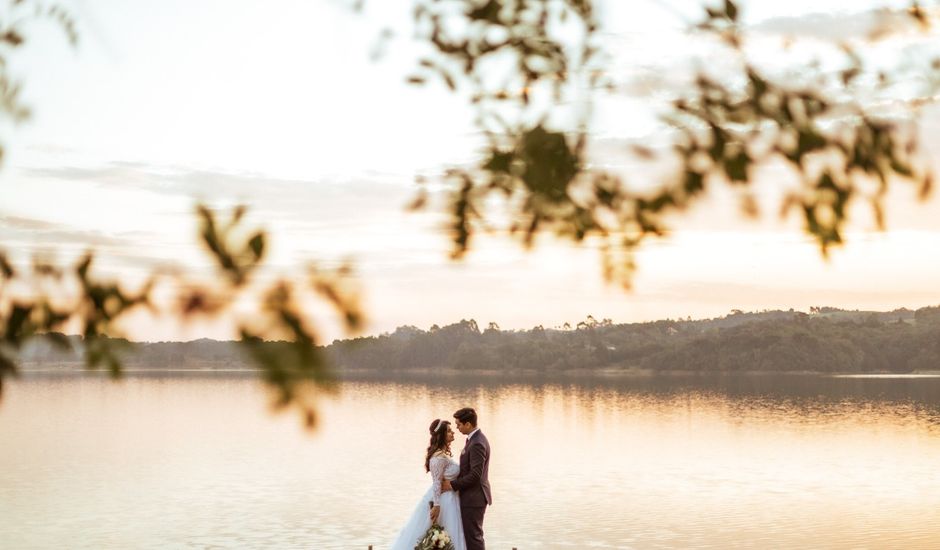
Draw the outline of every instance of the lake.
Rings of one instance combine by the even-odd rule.
[[[348,549],[385,548],[430,483],[422,467],[429,423],[464,406],[474,406],[492,446],[490,477],[495,497],[484,524],[489,548],[940,548],[940,378],[787,376],[659,377],[541,382],[451,379],[347,381],[338,395],[319,397],[319,429],[305,433],[297,414],[270,414],[267,393],[257,380],[236,374],[158,375],[140,373],[116,383],[98,375],[29,375],[6,385],[0,413],[0,548],[285,548]],[[453,453],[458,455],[464,439],[458,434]]]

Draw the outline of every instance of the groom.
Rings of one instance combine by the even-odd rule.
[[[467,550],[486,550],[483,535],[483,520],[487,505],[492,505],[492,500],[488,477],[488,470],[490,454],[490,447],[487,439],[477,426],[477,414],[473,408],[463,408],[454,413],[457,429],[463,434],[468,436],[460,458],[460,469],[458,477],[451,481],[444,480],[441,488],[445,491],[454,490],[459,492],[462,521]]]

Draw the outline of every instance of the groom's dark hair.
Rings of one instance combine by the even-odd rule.
[[[469,423],[475,427],[477,426],[477,416],[476,411],[472,408],[463,408],[459,410],[454,413],[453,417],[462,423]]]

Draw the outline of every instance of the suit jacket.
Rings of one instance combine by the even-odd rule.
[[[482,507],[492,504],[491,492],[488,477],[488,470],[490,455],[490,447],[487,439],[481,431],[477,431],[470,439],[460,455],[460,471],[457,478],[451,481],[452,488],[460,492],[460,502],[462,507]]]

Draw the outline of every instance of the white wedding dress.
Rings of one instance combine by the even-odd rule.
[[[455,550],[467,550],[462,525],[459,497],[456,491],[441,492],[441,479],[453,480],[459,475],[459,466],[453,459],[439,452],[430,459],[429,467],[432,478],[431,485],[425,494],[419,501],[414,511],[391,546],[391,550],[412,550],[431,525],[429,502],[439,503],[441,508],[437,523],[443,527],[451,537]]]

